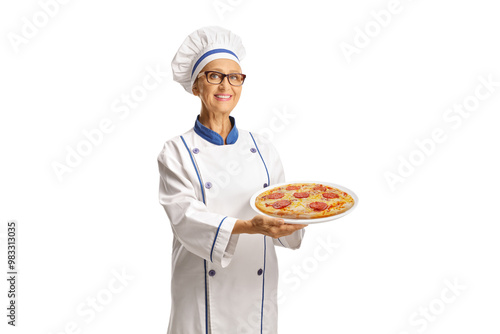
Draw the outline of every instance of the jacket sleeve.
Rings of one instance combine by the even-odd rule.
[[[266,145],[268,145],[270,152],[271,170],[270,172],[271,184],[275,184],[287,182],[285,180],[284,170],[278,153],[274,146],[270,143]],[[300,230],[296,231],[290,235],[283,237],[278,238],[273,240],[274,245],[291,249],[299,249],[305,232],[304,228]]]
[[[201,191],[199,183],[194,184],[189,177],[188,168],[195,168],[191,161],[181,156],[182,148],[172,140],[167,142],[158,157],[158,164],[160,177],[159,186],[159,202],[163,207],[170,221],[174,235],[188,251],[206,260],[224,267],[228,266],[234,253],[239,235],[231,233],[237,218],[227,216],[209,211],[203,200],[198,199],[196,190]]]

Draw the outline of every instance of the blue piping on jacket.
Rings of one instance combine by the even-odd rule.
[[[194,167],[200,184],[200,186],[202,193],[203,202],[205,205],[205,197],[203,185],[201,179],[196,165],[192,156],[191,152],[186,143],[183,137],[184,136],[180,136],[188,152]]]
[[[204,274],[205,286],[205,320],[206,334],[208,334],[208,298],[207,279],[206,260],[204,260],[204,268],[205,276]],[[180,136],[188,152],[196,172],[200,185],[200,186],[202,193],[203,202],[205,205],[205,198],[203,185],[196,165],[192,156],[191,152],[184,139],[183,136]]]
[[[224,221],[227,217],[228,216],[224,217],[220,223],[215,236],[211,250],[210,257],[211,262],[213,263],[212,256],[213,251],[217,237],[221,226]]]
[[[258,152],[260,157],[261,157],[263,163],[266,170],[268,182],[267,183],[268,187],[270,184],[270,180],[268,170],[264,160],[257,145],[253,136],[251,132],[249,132],[250,135],[253,141]]]
[[[265,281],[266,267],[266,237],[264,234],[264,265],[263,274],[262,293],[262,297],[261,316],[261,334],[263,333],[263,318],[264,300]]]

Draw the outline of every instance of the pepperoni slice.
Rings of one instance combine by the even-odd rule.
[[[339,198],[339,195],[336,193],[331,192],[327,192],[322,194],[324,198],[326,198],[330,199]]]
[[[309,193],[307,192],[297,192],[292,195],[296,198],[305,198],[309,197]]]
[[[300,186],[287,186],[286,190],[290,191],[291,190],[296,190],[300,189]]]
[[[321,185],[317,185],[313,187],[313,191],[314,190],[326,191],[327,189],[325,186]]]
[[[273,208],[278,209],[284,208],[285,207],[291,204],[292,203],[288,200],[281,200],[277,201],[272,204]]]
[[[284,193],[276,192],[274,193],[270,193],[272,194],[267,195],[267,199],[278,199],[284,197]]]
[[[309,204],[309,206],[310,208],[316,211],[322,211],[328,208],[328,204],[323,202],[313,202]]]

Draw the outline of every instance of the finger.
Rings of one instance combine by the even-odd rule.
[[[292,224],[286,223],[285,225],[291,226],[297,228],[295,229],[300,229],[304,228],[308,226],[308,224]]]
[[[286,224],[281,227],[283,231],[288,231],[286,232],[292,233],[303,228],[299,225],[295,224]]]
[[[285,225],[285,223],[284,219],[280,218],[268,218],[270,219],[270,223],[274,225],[281,226],[281,225]]]

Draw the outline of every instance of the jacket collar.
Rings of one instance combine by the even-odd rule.
[[[213,144],[218,145],[224,145],[224,139],[216,132],[208,128],[202,124],[199,120],[200,115],[198,115],[195,123],[194,130],[197,134],[206,140]],[[232,128],[228,135],[226,139],[226,144],[233,144],[237,141],[238,137],[238,131],[235,125],[235,120],[233,116],[229,116],[230,121],[232,125]]]

